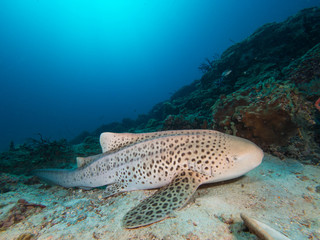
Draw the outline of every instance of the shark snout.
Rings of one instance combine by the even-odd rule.
[[[261,148],[260,148],[256,145],[255,144],[250,142],[251,143],[247,148],[244,154],[241,155],[239,160],[243,162],[241,163],[248,168],[248,172],[249,171],[255,168],[260,165],[264,156],[264,154]]]
[[[236,176],[240,176],[246,173],[260,165],[262,161],[264,154],[261,148],[260,149],[257,145],[250,141],[242,138],[240,138],[233,136],[234,141],[231,145],[231,150],[232,148],[234,162],[233,173]]]

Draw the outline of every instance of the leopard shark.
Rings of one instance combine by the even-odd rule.
[[[169,217],[172,212],[182,208],[192,196],[200,185],[238,178],[258,166],[262,161],[264,155],[262,150],[252,142],[246,139],[212,130],[177,130],[173,131],[163,131],[147,133],[116,133],[106,132],[101,134],[100,139],[102,154],[86,157],[77,157],[77,169],[44,169],[34,170],[33,174],[48,182],[68,188],[73,187],[88,189],[96,187],[106,186],[104,197],[109,197],[116,194],[128,191],[160,188],[156,193],[142,201],[135,207],[125,214],[122,220],[123,227],[128,229],[146,226]]]

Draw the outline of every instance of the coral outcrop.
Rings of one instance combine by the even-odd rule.
[[[294,157],[308,163],[320,163],[320,151],[319,147],[320,139],[319,114],[313,105],[320,95],[320,8],[310,8],[302,11],[281,23],[272,23],[264,25],[245,40],[232,46],[223,53],[220,58],[210,62],[203,77],[199,80],[181,89],[167,101],[159,104],[151,110],[149,116],[153,118],[153,125],[161,129],[202,128],[211,128],[250,139],[266,151],[277,155]]]

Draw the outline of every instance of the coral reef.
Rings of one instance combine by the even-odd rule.
[[[315,103],[315,107],[320,111],[320,97]]]
[[[319,114],[315,112],[313,104],[320,95],[320,20],[320,8],[310,8],[302,11],[282,23],[273,23],[264,25],[244,41],[230,47],[220,57],[201,65],[205,73],[201,79],[188,86],[183,88],[169,100],[159,104],[152,109],[149,115],[157,129],[149,130],[170,129],[201,128],[211,128],[250,139],[255,142],[266,151],[277,155],[281,157],[286,156],[294,157],[309,163],[318,163],[320,159],[320,145]],[[146,124],[138,128],[142,132]]]
[[[186,94],[179,94],[153,108],[149,115],[155,119],[154,126],[162,125],[161,129],[202,128],[211,128],[250,139],[255,142],[266,151],[281,156],[291,156],[310,163],[318,163],[320,159],[320,145],[319,114],[315,112],[313,104],[320,95],[320,30],[320,8],[310,8],[302,11],[282,23],[273,23],[264,25],[242,42],[232,46],[223,53],[220,57],[201,65],[205,73],[200,81],[194,81],[192,90]],[[187,88],[181,88],[182,92]]]
[[[315,135],[311,128],[315,125],[314,118],[314,111],[311,102],[308,102],[293,84],[288,81],[284,82],[279,82],[271,78],[270,80],[258,83],[251,87],[240,89],[229,95],[220,98],[212,108],[214,121],[214,128],[222,131],[249,139],[255,142],[265,150],[281,157],[286,156],[290,156],[306,160],[310,159],[310,154],[313,155],[312,161],[319,161],[318,157],[320,152],[310,152],[312,149],[317,150],[317,146],[314,140]]]
[[[73,153],[70,146],[65,139],[57,141],[51,141],[48,139],[44,139],[40,134],[38,139],[30,139],[25,143],[21,145],[17,146],[11,145],[9,152],[4,152],[0,154],[0,164],[1,168],[0,172],[9,172],[17,174],[26,174],[28,171],[25,169],[30,169],[30,166],[33,165],[39,167],[55,167],[53,166],[70,167],[70,162],[68,159],[72,158]]]

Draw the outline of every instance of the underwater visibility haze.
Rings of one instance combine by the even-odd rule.
[[[283,240],[320,239],[320,3],[314,0],[260,0],[216,0],[136,1],[2,0],[0,7],[0,239],[195,239],[279,239]]]
[[[73,138],[84,131],[93,131],[103,124],[128,118],[136,119],[138,115],[148,113],[155,104],[167,99],[180,88],[200,78],[203,74],[197,67],[208,58],[218,57],[227,47],[243,40],[257,28],[266,23],[283,21],[289,16],[304,8],[318,5],[319,1],[279,1],[271,0],[267,1],[243,0],[217,1],[213,0],[189,1],[82,1],[2,0],[0,4],[0,122],[0,150],[7,150],[12,140],[15,144],[22,143],[28,138],[38,138],[38,134],[50,139]]]

